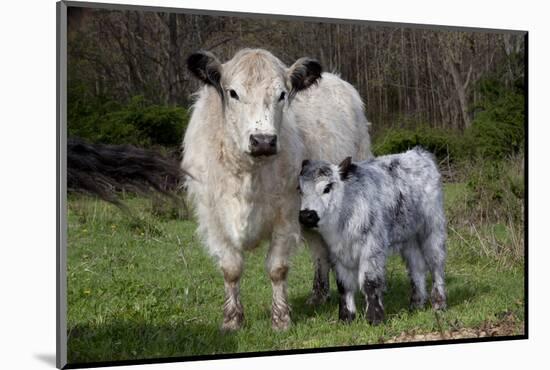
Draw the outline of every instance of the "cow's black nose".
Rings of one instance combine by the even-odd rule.
[[[273,155],[277,153],[277,135],[255,134],[257,135],[250,135],[249,144],[250,152],[252,156],[268,156]]]
[[[317,215],[316,211],[305,209],[307,210],[301,210],[299,216],[299,221],[305,226],[309,227],[313,227],[317,226],[319,219],[318,215]]]

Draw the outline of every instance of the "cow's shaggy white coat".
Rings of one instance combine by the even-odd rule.
[[[304,57],[289,68],[269,52],[259,49],[243,49],[223,65],[209,52],[197,53],[189,59],[188,66],[205,84],[198,92],[192,115],[183,141],[184,153],[181,167],[193,176],[186,179],[187,191],[194,204],[199,225],[198,231],[210,253],[218,262],[224,275],[226,298],[222,329],[233,330],[239,328],[243,320],[243,310],[239,297],[239,281],[243,268],[243,250],[255,248],[264,238],[271,241],[265,264],[273,286],[272,322],[274,329],[286,329],[290,323],[289,308],[287,301],[286,282],[290,253],[300,241],[298,176],[303,158],[323,159],[334,162],[351,155],[358,159],[371,157],[367,120],[364,115],[363,104],[355,88],[335,75],[324,72],[319,79],[320,67],[316,61]],[[317,266],[313,300],[322,300],[328,293],[328,260],[322,240],[317,234],[310,234],[308,238]],[[251,135],[272,135],[277,138],[276,155],[254,157],[251,153]]]

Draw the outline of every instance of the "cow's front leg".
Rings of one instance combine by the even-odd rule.
[[[303,234],[305,238],[306,242],[310,249],[314,263],[314,273],[312,293],[307,302],[309,305],[319,305],[325,303],[328,299],[330,295],[329,286],[329,276],[330,268],[328,247],[321,236],[316,231],[305,231]]]
[[[273,296],[272,297],[272,326],[274,330],[287,330],[291,324],[290,309],[287,298],[287,285],[288,265],[290,253],[297,243],[299,236],[297,228],[287,227],[276,228],[273,234],[266,262],[267,271],[271,280]]]
[[[240,301],[240,294],[239,289],[240,279],[243,268],[243,260],[241,252],[228,247],[224,254],[220,260],[221,269],[223,273],[224,278],[225,296],[225,300],[223,308],[223,318],[222,331],[234,331],[238,329],[242,326],[244,318],[244,312],[243,307]]]

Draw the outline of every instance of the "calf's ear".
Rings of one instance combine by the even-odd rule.
[[[349,176],[351,171],[355,165],[353,164],[352,163],[352,157],[346,157],[339,165],[339,171],[341,180],[346,180]]]
[[[290,93],[289,97],[292,98],[296,93],[309,87],[317,82],[321,78],[322,68],[320,63],[314,59],[306,57],[298,59],[287,71],[290,87]]]
[[[223,101],[223,90],[221,86],[221,76],[222,66],[218,59],[210,52],[203,50],[201,50],[190,55],[187,60],[187,67],[193,75],[204,83],[212,86],[218,91]]]

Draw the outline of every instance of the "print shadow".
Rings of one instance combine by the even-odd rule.
[[[55,367],[56,365],[56,354],[52,353],[46,354],[47,353],[43,353],[41,354],[34,354],[34,357],[43,363],[51,367]]]
[[[138,360],[173,357],[182,357],[228,353],[234,353],[238,349],[234,333],[223,333],[218,326],[198,323],[183,322],[172,325],[149,325],[142,322],[119,321],[98,325],[78,325],[69,330],[68,341],[68,364],[83,364],[93,362],[118,361],[125,360]]]

